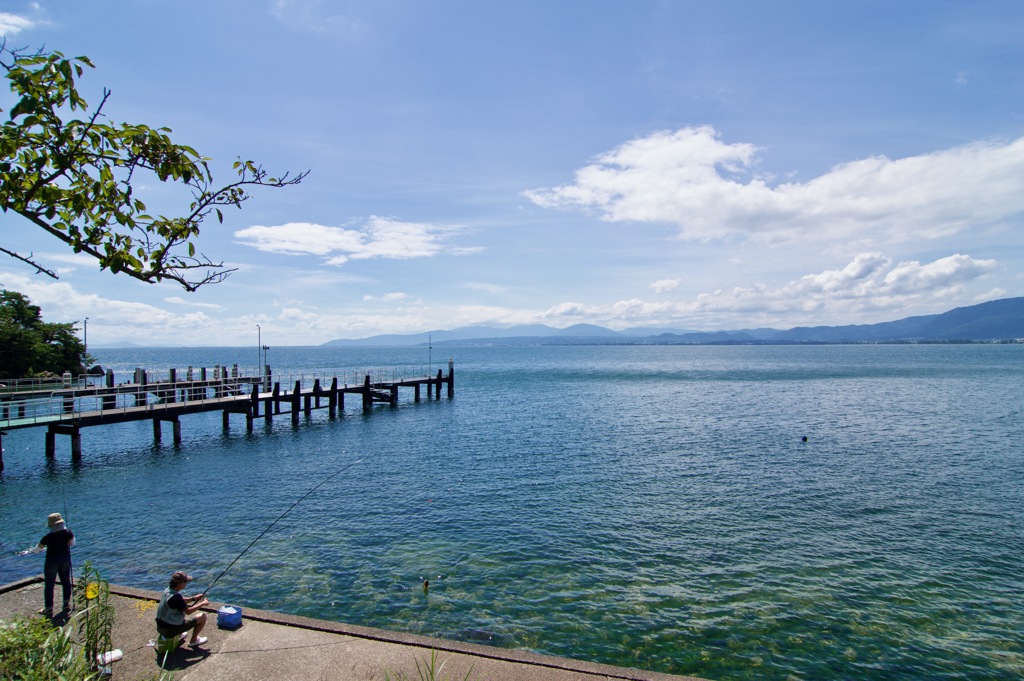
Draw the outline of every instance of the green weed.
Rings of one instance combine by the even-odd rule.
[[[437,651],[432,649],[428,663],[425,659],[422,665],[419,659],[415,660],[419,681],[449,681],[449,677],[443,675],[443,669],[447,661],[442,662],[438,665]],[[401,672],[399,672],[394,675],[393,681],[410,681],[410,677]],[[472,672],[472,667],[461,680],[468,681]],[[385,672],[385,681],[392,681],[392,676],[389,672]]]

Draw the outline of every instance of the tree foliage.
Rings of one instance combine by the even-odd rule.
[[[84,344],[76,335],[77,328],[71,323],[48,323],[43,321],[40,307],[32,304],[27,297],[18,292],[2,290],[0,294],[0,349],[0,378],[21,378],[48,372],[60,375],[69,370],[74,376],[84,373]]]
[[[16,213],[71,247],[97,259],[101,267],[147,282],[174,281],[190,292],[205,284],[222,281],[232,270],[196,252],[196,242],[202,222],[212,214],[223,223],[222,207],[238,207],[249,198],[248,189],[254,186],[283,187],[300,183],[309,172],[272,178],[260,165],[239,159],[233,164],[238,179],[222,187],[215,186],[207,161],[190,147],[174,143],[167,135],[172,130],[137,124],[108,122],[103,110],[112,93],[105,88],[100,103],[92,110],[79,92],[76,81],[92,63],[88,57],[65,58],[62,53],[41,51],[29,54],[0,42],[0,63],[16,100],[0,130],[0,208],[5,214]],[[151,215],[132,189],[139,181],[179,182],[191,196],[188,208],[181,216]],[[37,272],[58,278],[32,255],[8,246],[10,231],[0,244],[0,251],[36,268]]]

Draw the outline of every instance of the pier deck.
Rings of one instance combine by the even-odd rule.
[[[252,432],[256,417],[271,422],[275,415],[288,414],[295,425],[299,424],[300,414],[310,415],[314,409],[327,409],[332,420],[345,411],[345,395],[359,396],[363,412],[370,412],[375,404],[399,405],[399,389],[413,389],[415,401],[420,401],[424,388],[427,398],[441,399],[441,388],[446,385],[448,398],[454,397],[454,365],[449,361],[447,376],[440,369],[435,376],[417,376],[375,381],[368,372],[361,383],[339,383],[337,376],[325,387],[317,377],[311,386],[303,387],[301,378],[284,389],[279,381],[270,388],[269,375],[252,377],[221,375],[208,380],[205,368],[198,380],[178,380],[172,369],[169,380],[148,383],[144,372],[136,371],[136,382],[113,385],[112,374],[108,373],[107,385],[60,386],[50,388],[35,386],[23,390],[7,389],[0,393],[0,471],[3,471],[2,436],[8,430],[46,426],[46,456],[55,456],[56,435],[70,435],[72,458],[79,458],[81,454],[81,428],[152,419],[155,441],[160,442],[163,422],[172,424],[175,444],[181,441],[180,416],[220,410],[223,414],[223,427],[228,429],[230,414],[245,415],[247,430]]]

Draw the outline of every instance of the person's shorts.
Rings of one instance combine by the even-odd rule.
[[[165,637],[173,637],[191,630],[197,625],[197,615],[194,613],[186,615],[183,623],[179,625],[168,625],[157,622],[157,632]]]

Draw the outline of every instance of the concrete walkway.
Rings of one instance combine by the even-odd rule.
[[[425,637],[251,609],[243,605],[243,625],[234,632],[216,627],[216,609],[223,604],[211,603],[205,634],[210,641],[200,649],[180,648],[167,657],[166,668],[173,671],[175,681],[277,681],[282,680],[365,681],[382,679],[420,681],[417,661],[422,669],[429,665],[432,651],[436,651],[436,665],[445,665],[436,679],[477,679],[481,681],[587,681],[600,679],[638,681],[678,681],[694,677],[676,676],[481,645]],[[117,614],[113,631],[113,648],[123,651],[123,659],[112,664],[112,679],[132,681],[156,678],[160,672],[159,656],[149,642],[156,637],[154,618],[159,593],[110,585],[111,599]],[[16,615],[33,615],[42,605],[42,576],[0,586],[0,622]]]

